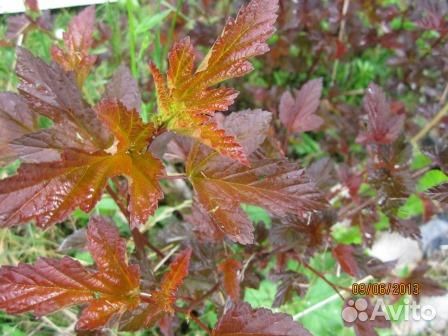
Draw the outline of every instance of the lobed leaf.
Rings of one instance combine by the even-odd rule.
[[[105,151],[93,153],[88,153],[75,149],[64,149],[60,161],[34,164],[23,164],[16,175],[6,179],[0,180],[0,199],[2,206],[0,213],[0,226],[9,226],[27,222],[34,219],[40,227],[46,227],[63,220],[77,207],[87,212],[91,210],[99,199],[108,179],[115,176],[124,175],[129,179],[129,192],[130,198],[129,207],[131,228],[143,224],[154,210],[162,194],[157,182],[162,170],[162,163],[145,151],[155,129],[150,125],[143,125],[136,111],[129,111],[119,102],[112,100],[101,101],[97,108],[98,115],[114,135],[116,139],[115,145]]]
[[[309,180],[304,170],[298,169],[297,165],[286,160],[265,159],[251,162],[251,168],[215,155],[204,147],[196,146],[190,153],[186,166],[186,172],[195,190],[198,200],[207,211],[212,220],[211,222],[218,224],[218,229],[224,233],[232,240],[244,244],[253,242],[253,228],[251,223],[240,207],[240,202],[264,207],[274,215],[283,216],[287,213],[302,215],[304,212],[317,210],[324,207],[326,203],[324,199]]]
[[[243,150],[247,158],[253,153],[254,153],[265,140],[269,131],[270,125],[272,118],[272,113],[258,109],[252,110],[244,110],[232,113],[225,117],[223,117],[221,122],[218,121],[219,125],[225,130],[227,134],[234,136],[243,149]]]
[[[279,116],[282,123],[287,128],[289,132],[297,132],[295,133],[310,131],[318,129],[323,124],[324,120],[315,114],[319,106],[322,89],[322,78],[307,81],[299,91],[294,91],[294,97],[288,90],[280,97],[279,112]]]
[[[383,262],[376,258],[366,255],[362,249],[349,245],[339,244],[332,249],[333,255],[340,265],[343,271],[355,278],[359,278],[364,277],[369,274],[372,275],[376,278],[382,278],[389,274],[396,265],[396,260],[385,262]]]
[[[162,279],[160,288],[154,290],[149,293],[149,297],[140,305],[133,310],[127,313],[120,322],[120,330],[133,331],[143,328],[149,328],[162,318],[174,312],[174,305],[177,298],[177,292],[188,273],[189,266],[192,250],[188,248],[177,255],[171,264],[168,270],[164,275]]]
[[[79,87],[81,87],[88,75],[96,60],[96,56],[89,55],[89,51],[93,43],[93,34],[95,23],[95,7],[91,6],[81,11],[80,13],[73,17],[69,24],[68,29],[63,35],[64,46],[63,49],[56,46],[52,47],[51,52],[53,60],[59,64],[68,72],[74,72],[76,76],[76,81]]]
[[[354,277],[358,277],[362,272],[359,266],[358,261],[355,256],[355,248],[350,245],[345,245],[339,244],[332,249],[333,255],[340,265],[343,271],[350,275]]]
[[[17,64],[16,71],[20,81],[18,88],[19,92],[26,100],[32,110],[51,119],[55,125],[65,132],[66,137],[63,139],[73,143],[73,136],[69,135],[75,135],[81,147],[77,148],[84,151],[93,152],[110,147],[113,141],[110,133],[102,126],[95,113],[86,103],[83,99],[80,91],[74,82],[73,78],[70,74],[66,74],[59,66],[55,64],[49,65],[40,59],[34,56],[27,50],[22,48],[18,48],[17,53]]]
[[[277,19],[278,1],[264,0],[253,0],[245,7],[241,8],[235,19],[230,18],[227,22],[220,37],[216,41],[200,65],[197,70],[199,79],[207,81],[203,85],[214,85],[227,79],[242,76],[253,70],[252,65],[247,61],[251,57],[261,55],[269,51],[269,47],[265,41],[274,33],[274,25]],[[196,82],[201,81],[196,78]]]
[[[103,218],[93,217],[89,223],[87,235],[88,241],[88,247],[98,267],[98,271],[92,271],[82,266],[78,261],[65,257],[59,260],[44,258],[39,259],[34,265],[21,264],[15,267],[11,266],[1,266],[0,271],[0,308],[11,314],[16,314],[30,311],[39,316],[45,315],[71,305],[80,304],[87,304],[76,325],[77,329],[96,329],[105,325],[114,315],[134,308],[139,302],[139,285],[140,273],[137,265],[128,265],[126,261],[125,248],[125,241],[119,237],[118,229]]]
[[[364,108],[368,115],[368,130],[360,134],[357,138],[357,142],[364,143],[386,144],[390,144],[398,138],[403,128],[405,116],[392,113],[383,91],[378,85],[371,83],[367,89],[364,99]]]
[[[234,336],[232,335],[244,336],[312,336],[307,330],[293,320],[289,315],[282,313],[273,313],[269,310],[264,308],[258,309],[252,309],[248,303],[240,302],[227,311],[220,319],[212,332],[212,336]]]
[[[332,209],[328,209],[309,214],[309,216],[303,217],[304,216],[291,215],[281,216],[280,218],[276,218],[269,235],[271,243],[276,246],[295,250],[301,254],[307,255],[311,255],[323,246],[327,244],[329,240],[330,227],[336,222],[336,216],[332,211]]]
[[[140,113],[142,101],[140,96],[139,89],[137,81],[133,78],[131,72],[126,66],[122,65],[114,74],[109,82],[106,87],[105,94],[103,98],[116,99],[120,101],[129,111],[134,109]]]
[[[195,72],[194,69],[195,58],[193,47],[188,37],[174,44],[169,54],[169,66],[166,80],[157,68],[152,63],[150,68],[156,87],[158,102],[159,114],[156,122],[165,126],[170,130],[196,138],[206,145],[213,148],[223,155],[239,161],[244,164],[248,164],[247,158],[241,147],[232,136],[227,135],[224,131],[218,128],[216,123],[212,116],[216,111],[226,111],[238,94],[235,90],[227,88],[210,88],[214,85],[227,79],[241,76],[251,71],[252,67],[247,59],[265,53],[269,49],[265,41],[274,32],[274,25],[277,15],[278,1],[262,0],[252,0],[248,5],[240,10],[236,18],[228,21],[222,33]]]
[[[188,248],[177,255],[176,257],[170,265],[169,270],[164,275],[161,281],[161,287],[152,293],[153,298],[158,308],[163,311],[169,313],[174,313],[173,306],[176,299],[176,294],[188,273],[192,249]]]
[[[208,212],[196,198],[193,201],[191,214],[184,218],[192,225],[192,229],[198,239],[202,241],[209,241],[211,242],[223,240],[225,236],[223,232],[219,228],[219,224],[210,216]]]
[[[273,279],[277,284],[277,288],[272,307],[277,308],[290,301],[294,298],[294,292],[301,296],[305,295],[306,289],[302,285],[308,283],[308,279],[302,274],[292,271],[288,271],[278,274],[274,274]]]
[[[6,92],[0,94],[0,163],[5,164],[9,163],[17,159],[19,155],[10,143],[14,140],[26,134],[32,133],[38,129],[38,115],[31,110],[29,108],[25,100],[20,96],[13,93]]]
[[[426,193],[430,198],[438,201],[442,203],[447,203],[448,199],[448,183],[444,183],[442,184],[434,187],[427,190]]]

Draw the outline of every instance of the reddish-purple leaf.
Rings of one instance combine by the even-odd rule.
[[[100,118],[114,135],[116,139],[114,145],[106,151],[99,151],[93,154],[83,152],[77,149],[65,149],[61,156],[61,161],[35,164],[23,164],[16,175],[6,179],[0,180],[0,200],[2,204],[0,211],[0,226],[9,226],[24,223],[34,219],[39,226],[45,227],[63,220],[77,207],[87,212],[91,210],[99,199],[108,179],[115,176],[124,175],[129,179],[129,200],[130,223],[132,227],[145,223],[148,217],[153,213],[162,194],[158,181],[163,167],[160,161],[151,156],[146,150],[154,131],[152,124],[143,124],[136,110],[128,111],[119,101],[101,101],[97,108],[97,112]]]
[[[113,141],[110,133],[106,128],[102,126],[95,113],[84,101],[81,93],[75,83],[72,76],[64,73],[60,67],[54,64],[50,66],[23,48],[17,49],[17,64],[16,71],[20,81],[18,89],[21,95],[25,97],[30,107],[35,111],[51,119],[56,124],[60,125],[68,137],[78,138],[83,145],[82,151],[92,152],[107,148],[111,146]]]
[[[375,84],[371,83],[367,89],[364,99],[364,108],[368,115],[368,130],[360,134],[357,138],[357,142],[361,143],[390,144],[394,142],[399,136],[402,131],[405,118],[405,116],[396,114],[392,112],[386,98],[385,94],[381,88]]]
[[[9,41],[15,40],[16,39],[21,35],[25,33],[31,25],[31,21],[30,20],[26,15],[22,14],[18,15],[10,16],[7,19],[7,30],[5,34],[6,39]]]
[[[176,296],[178,290],[188,273],[192,249],[188,248],[177,255],[176,257],[170,265],[169,270],[164,275],[161,281],[161,287],[152,293],[153,299],[158,308],[163,311],[169,313],[173,313],[173,306],[177,297]]]
[[[199,201],[195,198],[193,201],[192,209],[192,213],[184,217],[192,226],[193,231],[198,239],[202,241],[218,241],[224,239],[225,235],[219,227],[219,224],[215,222],[213,218]]]
[[[245,110],[234,112],[227,116],[219,123],[228,134],[234,136],[243,149],[247,158],[263,143],[268,133],[272,116],[270,112],[257,109],[255,110]]]
[[[215,155],[203,146],[196,146],[190,153],[187,163],[186,172],[197,194],[197,198],[207,211],[220,230],[233,240],[243,244],[247,244],[253,242],[253,227],[240,207],[240,203],[252,204],[263,207],[275,215],[283,216],[287,213],[302,215],[308,211],[313,211],[325,207],[326,202],[323,197],[315,188],[306,175],[304,170],[299,169],[296,164],[283,160],[273,160],[269,159],[251,162],[251,167],[244,166],[239,163]]]
[[[127,67],[122,65],[115,73],[106,88],[104,98],[114,99],[118,99],[128,110],[134,109],[140,112],[142,104],[137,81],[133,78],[131,72]]]
[[[38,1],[36,0],[25,0],[24,2],[26,9],[32,12],[39,12],[39,8]]]
[[[249,59],[255,56],[263,54],[269,50],[266,40],[272,35],[277,15],[278,5],[278,0],[251,0],[246,7],[242,7],[235,19],[229,19],[222,33],[196,70],[194,71],[195,55],[193,47],[188,37],[174,44],[169,54],[169,64],[166,79],[152,63],[150,68],[155,84],[157,93],[158,109],[157,123],[175,132],[195,138],[223,155],[247,165],[247,158],[241,147],[232,136],[226,135],[224,131],[218,128],[213,118],[213,114],[218,111],[226,111],[233,102],[238,93],[232,89],[222,87],[218,88],[211,88],[215,85],[228,79],[245,75],[253,69]]]
[[[232,258],[228,258],[219,264],[218,268],[223,274],[223,284],[225,291],[230,298],[236,303],[240,298],[240,283],[239,272],[242,266],[240,262]]]
[[[355,251],[354,247],[350,245],[345,245],[339,244],[332,249],[332,253],[335,258],[339,263],[343,271],[350,275],[354,277],[358,277],[361,272],[357,260],[354,255]]]
[[[236,304],[226,312],[219,320],[217,325],[212,332],[212,336],[232,336],[236,335],[241,336],[312,336],[307,330],[293,320],[291,316],[281,313],[274,313],[267,309],[252,309],[249,304],[242,302]]]
[[[126,260],[125,241],[119,237],[118,229],[103,218],[93,217],[89,223],[88,232],[88,247],[96,263],[98,271],[92,271],[82,266],[79,262],[67,257],[59,260],[44,258],[39,259],[34,265],[21,264],[15,267],[11,266],[3,266],[0,270],[0,308],[11,314],[16,314],[29,311],[39,316],[45,315],[71,305],[80,304],[87,304],[77,324],[77,329],[96,329],[105,325],[115,314],[133,309],[139,304],[139,289],[140,273],[137,265],[128,265]]]
[[[290,301],[294,298],[294,292],[302,296],[305,294],[308,281],[306,277],[302,274],[297,273],[293,271],[288,271],[284,273],[275,274],[271,277],[274,282],[277,283],[277,288],[272,307],[279,307],[286,303]]]
[[[364,277],[369,274],[377,278],[381,278],[386,276],[392,271],[396,264],[395,260],[387,262],[383,262],[378,259],[369,256],[364,253],[361,248],[348,245],[339,244],[332,249],[333,255],[340,265],[343,271],[355,278],[359,278]]]
[[[431,188],[426,191],[426,193],[430,198],[438,201],[442,203],[448,203],[448,183],[445,183],[432,188]]]
[[[280,119],[289,132],[302,132],[316,130],[324,123],[323,119],[315,114],[319,106],[322,89],[322,78],[311,80],[304,84],[300,90],[294,92],[294,97],[288,90],[281,96],[279,108],[279,113]]]
[[[329,239],[329,235],[330,227],[335,223],[336,219],[331,209],[308,214],[310,215],[305,217],[294,215],[281,216],[281,218],[275,219],[275,224],[270,231],[270,239],[274,245],[290,249],[293,249],[303,254],[308,255],[313,253],[323,245],[326,245]]]
[[[81,87],[94,64],[96,60],[96,56],[88,55],[93,42],[93,32],[95,24],[95,7],[91,6],[81,11],[80,13],[72,18],[67,31],[63,34],[64,46],[63,50],[55,45],[51,50],[53,59],[63,67],[65,71],[75,72],[76,76],[76,81],[79,87]]]
[[[4,93],[0,93],[0,163],[5,164],[15,160],[18,156],[15,150],[10,144],[13,140],[19,138],[24,135],[34,132],[38,129],[38,115],[31,110],[29,108],[23,98],[16,94],[15,93]]]
[[[162,278],[160,288],[154,290],[150,292],[147,299],[138,307],[132,311],[128,312],[120,323],[120,330],[133,331],[143,328],[149,328],[162,318],[167,314],[171,314],[174,310],[173,306],[177,298],[177,292],[179,289],[188,273],[189,266],[192,250],[189,248],[179,253],[170,265],[168,270]]]

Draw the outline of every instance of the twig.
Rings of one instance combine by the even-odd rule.
[[[211,335],[211,331],[209,327],[207,326],[195,316],[193,315],[189,315],[189,318],[195,322],[199,327],[205,331],[210,335]]]
[[[200,303],[205,299],[211,295],[219,288],[220,284],[218,281],[213,287],[201,296],[200,297],[193,300],[187,308],[188,311],[191,311],[194,307]]]
[[[308,269],[320,278],[332,288],[342,300],[346,300],[345,299],[341,293],[337,286],[330,281],[319,271],[315,269],[301,258],[298,255],[296,258],[304,267]]]
[[[417,147],[418,142],[434,127],[448,114],[448,102],[433,118],[433,119],[428,122],[411,140],[412,146]]]
[[[179,249],[180,245],[176,245],[173,249],[171,249],[159,263],[155,266],[154,271],[155,273],[172,255]]]
[[[140,298],[143,302],[152,303],[153,301],[152,295],[149,293],[144,292],[140,292]]]
[[[377,201],[377,200],[376,196],[375,198],[370,198],[365,201],[359,205],[354,208],[350,209],[344,208],[341,209],[339,214],[338,217],[341,218],[351,217],[353,215],[367,207],[373,204]]]
[[[123,202],[120,197],[113,189],[110,185],[107,185],[106,188],[107,191],[112,198],[120,209],[120,210],[126,218],[130,224],[130,213],[126,206]]]
[[[443,92],[440,98],[439,102],[440,104],[444,104],[448,96],[448,83],[447,83]]]
[[[51,321],[50,319],[45,316],[41,317],[41,319],[58,333],[58,334],[63,335],[68,335],[68,333],[64,330]]]
[[[185,314],[186,316],[187,314],[187,319],[190,319],[194,321],[200,328],[207,332],[207,334],[211,335],[211,331],[209,327],[203,323],[200,319],[190,313],[187,309],[176,306],[174,308],[176,312]]]
[[[344,295],[351,292],[347,291],[343,291],[336,294],[335,294],[322,301],[321,301],[310,307],[299,313],[294,315],[293,318],[296,321],[300,319],[314,311],[319,309],[334,301],[340,297],[340,294]],[[358,281],[355,282],[357,283],[364,283],[369,281],[373,279],[373,276],[370,275]],[[345,300],[344,296],[342,300]]]
[[[167,179],[171,180],[178,179],[183,179],[187,177],[186,174],[181,173],[179,174],[167,174],[163,176],[160,177],[160,179]]]
[[[156,253],[159,257],[163,258],[165,254],[156,247],[149,242],[149,240],[137,229],[135,228],[131,230],[132,235],[137,251],[137,257],[147,259],[146,251],[144,251],[144,247],[147,246]],[[127,219],[130,225],[130,215],[129,211],[126,206],[122,201],[119,195],[107,184],[106,190],[114,200],[120,209],[120,210]]]
[[[342,10],[342,14],[341,12],[342,17],[338,36],[338,40],[343,43],[345,33],[346,19],[346,15],[348,11],[350,0],[344,0]],[[331,80],[331,85],[333,85],[335,80],[339,63],[339,59],[334,62]]]

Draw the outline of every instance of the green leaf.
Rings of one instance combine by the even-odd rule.
[[[359,227],[355,226],[352,226],[348,227],[338,224],[336,224],[332,229],[331,235],[335,240],[337,243],[346,244],[361,244],[362,240],[362,236]]]
[[[242,203],[241,206],[244,211],[252,222],[254,223],[263,222],[268,228],[270,227],[272,222],[271,218],[268,213],[265,209],[254,205],[246,204]]]
[[[268,280],[261,281],[258,289],[248,288],[245,290],[244,301],[250,303],[253,308],[257,308],[261,307],[270,308],[272,305],[276,292],[276,285],[272,282]]]
[[[143,21],[139,24],[137,25],[136,29],[136,33],[139,34],[145,34],[149,31],[155,27],[160,25],[164,20],[171,12],[172,10],[170,9],[166,9],[168,10],[163,11],[152,16],[148,19]]]
[[[411,169],[413,170],[417,170],[422,168],[430,164],[431,163],[431,159],[430,159],[425,155],[420,152],[419,152],[414,155],[414,156],[411,163]]]
[[[419,215],[423,213],[424,207],[422,201],[417,195],[413,194],[406,200],[405,204],[401,206],[398,210],[398,217],[401,219],[406,219],[414,217]]]
[[[448,181],[448,176],[445,174],[440,170],[430,170],[422,176],[418,182],[417,186],[417,190],[421,192],[425,191],[430,188],[437,186]]]

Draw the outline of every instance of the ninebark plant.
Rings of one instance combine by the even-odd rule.
[[[21,47],[17,49],[18,93],[0,93],[0,160],[4,165],[20,158],[21,165],[16,174],[0,180],[0,227],[8,227],[32,222],[43,229],[66,220],[76,208],[90,213],[105,191],[113,198],[128,221],[135,247],[136,262],[127,260],[126,244],[111,219],[92,215],[87,227],[86,246],[95,261],[95,267],[85,267],[70,257],[59,259],[41,258],[32,265],[2,266],[0,270],[0,308],[11,314],[27,312],[40,316],[74,305],[83,305],[76,327],[78,331],[116,327],[122,330],[138,330],[158,325],[165,329],[174,314],[186,316],[211,335],[309,335],[308,331],[286,314],[253,308],[241,300],[240,289],[256,266],[264,264],[276,253],[279,266],[291,257],[338,289],[308,263],[308,257],[320,246],[331,246],[335,257],[346,272],[354,277],[372,273],[381,279],[391,267],[377,261],[375,269],[353,246],[336,245],[329,234],[329,228],[334,223],[329,202],[333,195],[321,192],[328,161],[321,161],[307,171],[287,159],[275,136],[272,113],[258,109],[224,114],[237,98],[238,92],[231,88],[217,85],[229,79],[244,76],[253,69],[249,59],[270,51],[266,41],[273,34],[278,8],[277,0],[252,0],[227,22],[222,32],[198,66],[195,49],[188,36],[175,43],[168,54],[168,70],[165,75],[153,64],[149,64],[157,96],[157,110],[145,124],[140,117],[141,101],[138,85],[124,66],[119,69],[108,84],[103,97],[94,107],[86,103],[81,92],[84,82],[97,60],[91,53],[95,10],[89,7],[73,18],[63,38],[63,44],[52,48],[53,63],[48,64]],[[372,158],[368,169],[373,170],[380,193],[364,206],[370,207],[381,198],[396,199],[404,196],[410,176],[404,161],[402,134],[404,116],[392,111],[381,88],[372,83],[365,94],[365,109],[368,115],[368,128],[356,139],[368,148]],[[191,214],[184,216],[190,235],[180,243],[185,248],[168,262],[169,257],[147,241],[147,236],[140,231],[164,197],[161,179],[168,184],[174,179],[185,179],[193,192]],[[279,121],[289,134],[317,130],[325,121],[316,114],[322,90],[322,80],[316,79],[310,81],[294,94],[287,92],[280,98]],[[265,249],[263,230],[256,231],[242,208],[241,203],[263,207],[275,219],[270,234],[275,249]],[[227,297],[224,307],[216,304],[221,316],[215,326],[207,326],[195,315],[206,300],[221,289]],[[282,305],[288,298],[301,274],[282,275],[283,292],[276,296],[276,305]],[[202,293],[187,279],[201,273],[210,275],[210,289]],[[161,275],[157,274],[146,252],[151,248],[167,267]],[[366,321],[354,326],[357,331],[389,326],[388,321]],[[184,169],[184,173],[168,174],[164,168],[173,163],[168,157],[176,157]],[[246,245],[248,254],[234,255],[220,243]],[[398,205],[391,202],[383,210],[390,216],[392,224],[399,226],[401,222],[395,217]],[[347,207],[340,217],[369,216]],[[48,128],[40,128],[41,117],[49,118],[53,124]],[[204,262],[203,246],[212,246],[208,262]],[[347,175],[355,191],[361,183],[356,177]],[[431,191],[438,199],[447,189],[443,186]]]

